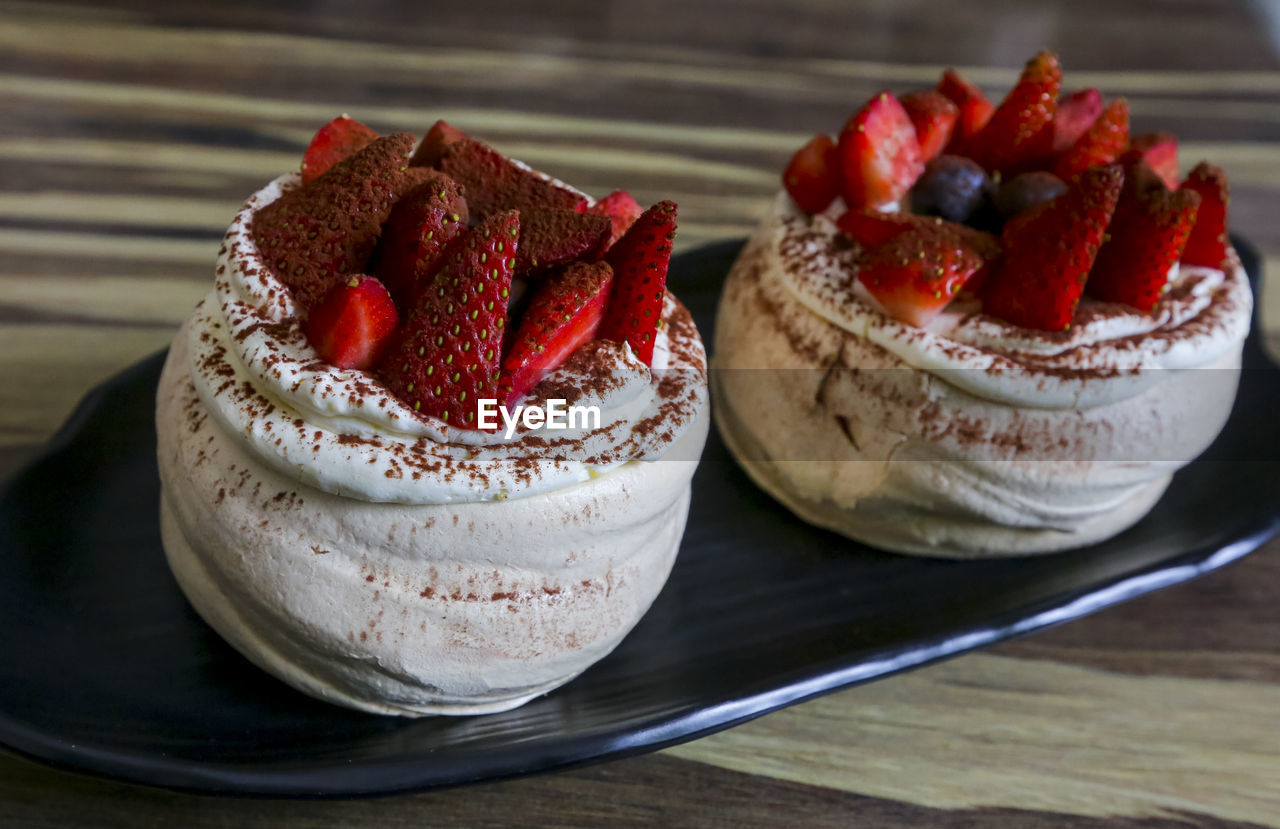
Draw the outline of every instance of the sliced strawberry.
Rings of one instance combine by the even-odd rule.
[[[1207,162],[1201,162],[1190,173],[1179,189],[1194,191],[1200,195],[1201,201],[1194,227],[1183,251],[1182,260],[1184,264],[1220,268],[1227,257],[1229,242],[1227,234],[1227,214],[1229,202],[1229,188],[1226,173],[1219,168]]]
[[[593,204],[585,212],[609,217],[612,225],[610,235],[604,246],[605,251],[611,248],[640,216],[643,210],[633,197],[626,190],[616,190]]]
[[[865,248],[874,247],[910,230],[917,229],[935,221],[935,218],[904,212],[895,212],[887,213],[869,208],[861,207],[846,211],[837,219],[836,224],[844,233]]]
[[[439,163],[449,145],[469,137],[465,133],[442,120],[438,120],[428,131],[418,146],[410,160],[410,167],[436,167]]]
[[[1127,151],[1119,159],[1126,164],[1131,164],[1140,160],[1145,162],[1164,184],[1167,190],[1177,190],[1179,182],[1178,173],[1177,137],[1169,133],[1151,133],[1131,137]]]
[[[927,162],[940,154],[950,141],[959,117],[959,107],[943,94],[935,90],[926,90],[906,94],[901,97],[900,102],[914,126],[921,154],[921,160]]]
[[[677,204],[663,200],[646,210],[627,232],[609,251],[605,258],[615,274],[615,282],[598,335],[602,338],[628,343],[637,357],[647,365],[651,365],[657,329],[663,306],[668,265],[677,226]]]
[[[963,146],[967,154],[990,171],[1009,171],[1036,161],[1050,153],[1053,137],[1052,122],[1056,112],[1062,73],[1057,58],[1050,52],[1042,51],[1028,62],[1017,84],[996,109],[983,129]]]
[[[407,191],[412,177],[405,172],[414,138],[406,132],[381,138],[331,168],[327,174],[307,184],[291,189],[256,213],[251,230],[263,261],[290,290],[303,311],[313,309],[350,276],[364,271],[394,202]]]
[[[958,109],[958,118],[951,143],[957,143],[969,138],[982,130],[993,114],[995,107],[978,88],[966,80],[953,69],[948,69],[943,75],[937,87],[938,91],[955,103]]]
[[[413,313],[378,366],[379,376],[396,396],[419,413],[439,418],[459,428],[477,428],[477,401],[482,398],[497,399],[501,341],[506,324],[512,272],[519,239],[519,215],[515,210],[492,214],[479,225],[455,238],[445,249],[441,264],[427,290],[423,292]]]
[[[1179,259],[1193,227],[1200,198],[1193,190],[1168,191],[1162,187],[1145,187],[1136,181],[1139,175],[1126,182],[1107,231],[1107,240],[1099,250],[1086,287],[1090,295],[1102,300],[1123,303],[1144,312],[1152,312],[1167,286],[1170,269]]]
[[[873,248],[909,231],[922,231],[955,237],[979,254],[984,259],[992,259],[999,255],[1001,245],[993,235],[962,224],[947,221],[939,217],[918,215],[904,212],[886,213],[865,208],[859,208],[845,212],[835,223],[847,235],[865,248]]]
[[[521,238],[514,273],[523,276],[539,273],[581,257],[597,258],[613,226],[609,218],[591,213],[581,213],[571,210],[539,210],[522,213]]]
[[[581,194],[526,166],[507,158],[483,143],[463,137],[447,145],[438,167],[464,187],[464,194],[474,214],[483,217],[493,212],[508,209],[530,211],[548,209],[579,210],[587,201]]]
[[[1100,91],[1096,88],[1089,88],[1075,92],[1060,100],[1053,121],[1053,136],[1052,151],[1055,155],[1060,154],[1071,148],[1076,142],[1095,122],[1102,113],[1104,106]]]
[[[333,166],[364,148],[378,138],[378,134],[367,126],[343,114],[319,129],[305,151],[301,167],[302,182],[306,184],[319,177]]]
[[[1054,173],[1065,182],[1069,182],[1083,171],[1091,167],[1109,164],[1117,160],[1129,145],[1129,111],[1127,101],[1121,98],[1110,103],[1096,120],[1055,163]]]
[[[523,396],[549,372],[561,365],[580,345],[594,338],[602,320],[613,279],[612,269],[604,262],[591,263],[575,262],[538,283],[531,301],[522,318],[510,351],[504,360],[502,385],[506,403],[514,402]]]
[[[374,365],[388,346],[398,324],[397,310],[386,288],[374,276],[356,275],[338,287],[309,316],[304,326],[308,340],[322,358],[334,366],[346,369],[368,369]]]
[[[1000,263],[990,276],[983,292],[984,312],[1020,326],[1050,331],[1061,331],[1069,327],[1120,194],[1124,174],[1118,164],[1086,170],[1063,195],[1035,207],[1006,224],[1002,233],[1003,255]]]
[[[983,265],[983,258],[954,234],[922,228],[909,230],[865,252],[859,263],[858,279],[876,299],[888,314],[899,320],[918,327],[924,327],[945,307]]]
[[[840,193],[842,183],[840,175],[839,154],[835,143],[828,135],[820,134],[809,141],[793,156],[783,173],[783,185],[799,207],[807,213],[814,214],[825,210]]]
[[[387,287],[399,308],[409,311],[415,307],[418,294],[427,283],[445,245],[468,227],[468,208],[458,185],[445,175],[437,173],[405,195],[391,211],[373,259],[375,272]]]
[[[844,127],[839,140],[839,163],[843,179],[843,194],[848,207],[870,206],[877,207],[900,200],[920,176],[924,168],[914,126],[899,101],[889,92],[882,92],[870,100]]]

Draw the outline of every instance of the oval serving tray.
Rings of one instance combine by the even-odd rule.
[[[217,637],[191,610],[167,570],[159,540],[153,397],[163,353],[150,357],[91,392],[38,459],[17,473],[0,496],[0,746],[65,769],[190,791],[311,797],[387,794],[524,774],[647,751],[726,728],[787,705],[1051,625],[1205,573],[1250,552],[1280,529],[1280,457],[1275,420],[1280,409],[1280,375],[1253,335],[1246,346],[1245,368],[1233,417],[1211,450],[1178,474],[1161,502],[1140,524],[1104,544],[1063,554],[1000,561],[950,562],[888,555],[803,524],[751,484],[713,433],[696,477],[690,522],[672,578],[646,617],[614,653],[565,687],[512,712],[475,718],[396,719],[354,713],[307,698],[256,669]],[[670,284],[693,310],[708,341],[721,280],[741,245],[741,240],[698,249],[673,259]],[[1246,244],[1236,242],[1256,285],[1258,260]]]

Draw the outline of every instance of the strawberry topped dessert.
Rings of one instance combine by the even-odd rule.
[[[176,336],[159,385],[157,411],[163,538],[170,565],[193,606],[224,638],[258,665],[309,694],[360,710],[405,715],[482,713],[509,709],[562,684],[611,651],[641,617],[664,584],[683,532],[693,474],[707,431],[706,359],[692,317],[665,287],[678,210],[670,201],[644,209],[622,190],[598,201],[493,149],[441,121],[418,143],[408,134],[382,135],[344,115],[322,128],[306,150],[300,171],[271,182],[247,201],[226,233],[211,290]]]
[[[806,519],[887,550],[953,557],[1038,553],[1087,545],[1118,533],[1145,515],[1178,469],[1212,443],[1231,409],[1253,303],[1247,279],[1227,236],[1227,180],[1221,169],[1202,161],[1181,178],[1175,137],[1166,133],[1130,135],[1128,104],[1092,89],[1064,92],[1058,58],[1044,51],[1029,61],[1015,86],[998,103],[950,69],[934,89],[874,95],[834,137],[820,134],[799,149],[782,174],[783,190],[727,278],[717,321],[715,381],[721,398],[716,417],[730,448],[757,482]]]

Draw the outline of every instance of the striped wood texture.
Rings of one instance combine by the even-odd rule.
[[[786,157],[808,134],[837,128],[855,105],[875,91],[927,85],[949,64],[999,95],[1028,55],[1044,44],[1061,53],[1069,87],[1095,86],[1129,98],[1136,131],[1168,130],[1180,135],[1184,168],[1206,157],[1226,168],[1233,182],[1233,225],[1262,249],[1273,281],[1280,275],[1280,8],[1273,2],[1094,0],[1075,2],[717,1],[430,4],[412,3],[45,3],[0,1],[0,477],[8,473],[50,435],[87,387],[164,344],[208,284],[215,243],[240,201],[266,179],[292,167],[315,126],[344,110],[381,130],[421,130],[440,116],[597,195],[624,186],[645,203],[671,197],[682,204],[680,248],[748,232],[765,207]],[[0,756],[0,823],[7,827],[122,826],[720,825],[727,826],[1280,826],[1280,545],[1276,544],[1222,572],[1026,640],[824,698],[662,753],[550,776],[377,801],[300,803],[202,799],[81,778]],[[1267,329],[1280,333],[1280,289],[1267,298]]]

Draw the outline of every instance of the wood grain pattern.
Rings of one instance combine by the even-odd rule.
[[[679,249],[748,232],[764,210],[789,152],[815,131],[836,129],[858,102],[880,89],[928,85],[951,64],[998,96],[1028,55],[1045,44],[1061,54],[1070,88],[1094,85],[1129,98],[1135,131],[1176,131],[1184,169],[1210,157],[1232,176],[1233,227],[1260,247],[1266,261],[1265,327],[1280,351],[1280,11],[1268,1],[1110,0],[939,3],[736,0],[461,4],[257,2],[170,4],[147,0],[57,3],[0,2],[0,296],[0,479],[32,455],[90,386],[160,346],[207,288],[216,242],[239,203],[263,181],[293,167],[315,127],[343,110],[382,130],[420,131],[440,116],[595,194],[626,187],[645,203],[671,197],[682,204]],[[659,754],[524,780],[373,801],[298,803],[194,797],[87,779],[0,756],[0,826],[277,826],[542,825],[1067,827],[1280,826],[1280,542],[1211,576],[990,651],[830,696]]]

